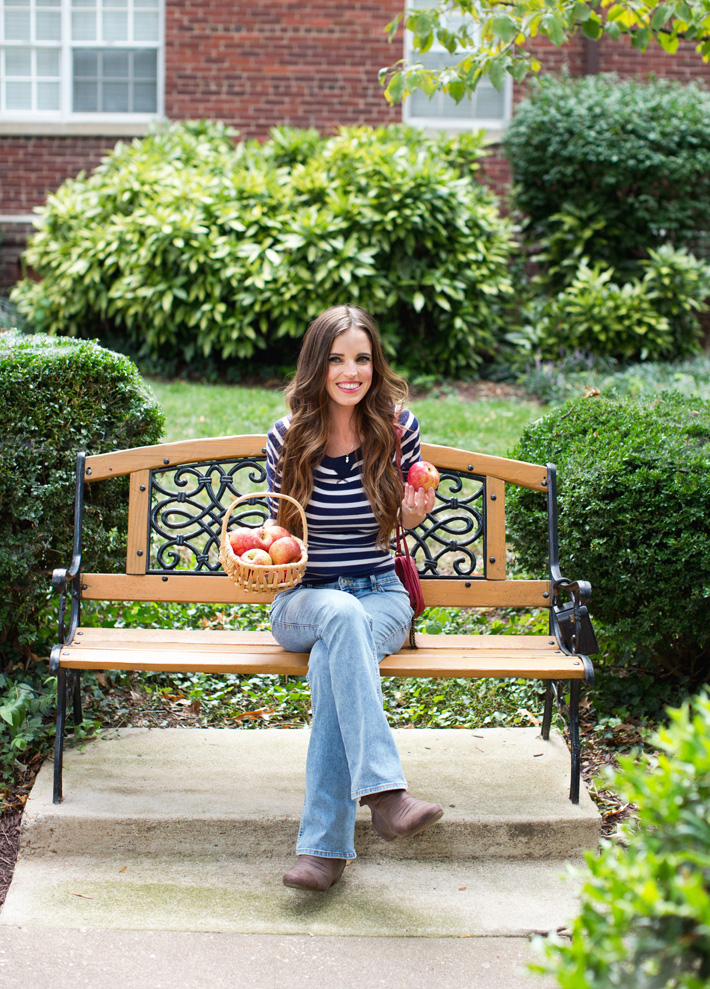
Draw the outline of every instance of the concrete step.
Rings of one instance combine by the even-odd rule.
[[[259,857],[292,854],[302,803],[308,730],[139,729],[129,728],[107,733],[99,740],[65,751],[64,803],[52,804],[52,765],[43,766],[27,804],[23,821],[22,854],[84,855],[89,847],[94,855],[119,854]],[[445,860],[492,858],[573,858],[599,841],[599,813],[583,787],[578,806],[569,802],[569,754],[563,739],[556,733],[545,743],[532,728],[469,730],[398,729],[394,732],[411,793],[442,803],[446,813],[437,826],[412,839],[386,843],[371,829],[369,811],[359,808],[355,841],[359,856]]]
[[[372,856],[354,861],[330,892],[317,894],[285,888],[280,879],[294,857],[274,856],[266,858],[102,855],[98,857],[53,855],[21,858],[0,917],[0,926],[44,928],[107,929],[286,935],[398,937],[443,937],[520,936],[565,927],[576,913],[576,883],[564,879],[565,862],[536,860],[399,861]]]
[[[308,731],[303,730],[131,729],[116,731],[65,753],[65,801],[52,804],[52,764],[43,766],[25,808],[18,864],[0,919],[0,928],[127,930],[205,932],[254,936],[301,934],[377,938],[514,937],[566,927],[576,912],[576,884],[564,878],[566,863],[598,843],[600,818],[585,790],[577,807],[568,801],[569,755],[559,734],[544,743],[534,729],[442,730],[397,730],[395,734],[411,792],[442,802],[446,814],[436,826],[412,839],[386,842],[372,830],[368,810],[359,811],[356,834],[357,859],[328,894],[314,894],[284,888],[280,877],[293,861],[303,790]]]

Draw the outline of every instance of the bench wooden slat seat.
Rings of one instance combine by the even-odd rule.
[[[215,603],[226,612],[237,603],[268,604],[274,593],[255,593],[239,589],[222,573],[217,554],[223,515],[235,498],[252,493],[255,499],[242,502],[229,525],[260,525],[266,516],[265,435],[250,435],[184,441],[93,456],[78,454],[73,557],[70,567],[55,570],[52,583],[60,596],[58,641],[51,652],[50,671],[58,676],[58,702],[54,773],[54,801],[61,802],[63,745],[67,707],[72,704],[75,723],[81,721],[81,671],[94,669],[144,672],[306,675],[308,656],[284,651],[267,631],[199,629],[149,628],[99,628],[80,625],[82,600]],[[399,653],[385,658],[380,667],[383,677],[538,678],[546,682],[541,737],[549,738],[554,698],[568,716],[571,756],[570,799],[578,803],[580,779],[579,702],[581,684],[593,680],[593,667],[581,647],[594,639],[582,634],[591,588],[585,582],[564,580],[558,567],[556,473],[553,463],[543,466],[423,443],[422,457],[438,466],[441,476],[435,508],[409,536],[410,549],[421,575],[425,602],[428,607],[546,609],[549,614],[549,635],[475,634],[430,635],[417,632]],[[114,573],[93,573],[82,568],[82,524],[85,489],[94,482],[119,484],[127,478],[126,567]],[[549,572],[526,579],[512,578],[508,571],[505,502],[507,485],[519,485],[540,492],[547,502]]]
[[[308,654],[289,653],[277,644],[269,632],[201,630],[115,629],[79,628],[72,644],[61,649],[60,663],[68,669],[85,669],[243,674],[307,675]],[[456,677],[466,678],[505,677],[584,679],[584,664],[576,657],[566,656],[549,636],[447,635],[416,634],[416,648],[404,647],[400,653],[386,657],[380,665],[381,676]]]

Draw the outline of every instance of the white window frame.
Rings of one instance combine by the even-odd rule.
[[[157,0],[158,12],[158,42],[122,41],[72,41],[71,32],[72,0],[60,0],[61,24],[61,41],[17,41],[4,39],[4,24],[0,23],[0,50],[22,49],[37,50],[41,48],[59,50],[60,66],[59,88],[60,92],[59,109],[50,111],[0,110],[0,133],[31,134],[54,133],[107,134],[136,134],[146,132],[154,121],[164,119],[165,61],[165,0]],[[80,49],[112,51],[147,49],[156,52],[156,110],[152,112],[76,112],[72,111],[73,89],[73,52]],[[1,78],[0,86],[4,87],[5,79]],[[4,102],[0,98],[0,109]]]
[[[490,138],[494,140],[502,137],[512,115],[512,77],[507,73],[503,90],[503,116],[492,118],[479,117],[472,114],[470,117],[450,116],[434,113],[430,115],[414,114],[412,110],[412,97],[407,98],[403,103],[402,114],[403,123],[432,132],[455,132],[479,130],[485,130]],[[411,31],[404,29],[404,56],[407,61],[415,62],[421,59],[421,55],[413,49]],[[407,0],[406,9],[416,9],[428,6],[427,0]],[[444,53],[448,55],[445,48],[435,40],[429,52],[440,54]],[[454,62],[457,58],[457,54],[449,56]],[[432,103],[438,98],[434,95]],[[433,6],[435,0],[430,0]]]

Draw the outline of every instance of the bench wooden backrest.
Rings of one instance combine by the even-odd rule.
[[[217,555],[223,513],[240,494],[266,492],[265,435],[205,438],[85,457],[82,479],[87,483],[129,475],[129,512],[126,569],[122,574],[81,573],[82,597],[89,599],[229,603],[270,601],[273,595],[243,592],[222,572]],[[543,492],[549,487],[547,467],[423,443],[422,458],[436,464],[442,478],[434,511],[409,537],[409,544],[420,572],[427,605],[479,607],[551,607],[550,579],[531,580],[509,579],[506,565],[505,484],[515,484]],[[231,525],[258,523],[267,514],[263,502],[239,504]]]

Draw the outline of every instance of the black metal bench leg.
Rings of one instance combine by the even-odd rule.
[[[82,724],[83,716],[81,698],[81,673],[78,669],[73,671],[73,688],[72,692],[73,702],[73,719],[75,728]]]
[[[67,698],[66,679],[66,670],[60,668],[57,675],[57,719],[54,758],[54,776],[53,803],[62,803],[62,779],[63,757],[63,746],[66,717]]]
[[[549,740],[554,696],[553,683],[550,679],[546,684],[546,691],[545,696],[542,729],[541,733],[543,740]]]
[[[569,724],[571,755],[571,766],[570,799],[573,804],[579,804],[581,767],[581,751],[579,729],[579,705],[581,689],[581,681],[576,679],[570,682]]]

